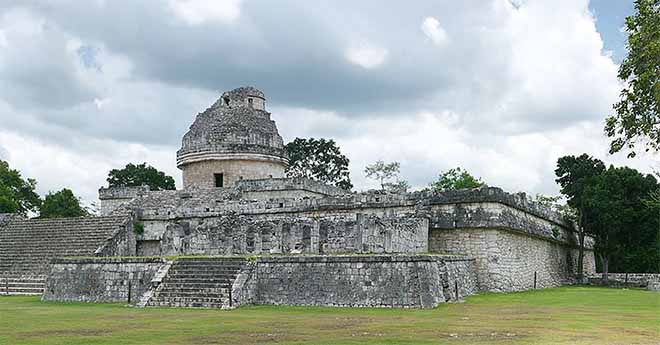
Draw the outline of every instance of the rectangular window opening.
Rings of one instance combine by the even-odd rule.
[[[215,187],[219,188],[224,187],[224,183],[223,174],[221,173],[217,174],[214,174],[215,182]]]

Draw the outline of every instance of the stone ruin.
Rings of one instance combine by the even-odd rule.
[[[99,192],[102,217],[44,220],[27,220],[0,216],[0,294],[43,294],[42,300],[105,302],[126,302],[140,306],[232,308],[252,304],[387,307],[422,308],[457,300],[480,291],[508,292],[550,287],[574,283],[577,266],[577,237],[573,224],[567,223],[557,214],[529,201],[524,194],[510,194],[493,187],[437,193],[421,192],[395,194],[378,191],[354,193],[304,178],[284,178],[288,160],[276,127],[266,109],[266,99],[262,91],[249,87],[226,92],[208,109],[197,115],[177,154],[177,164],[183,172],[184,189],[173,191],[150,191],[148,187],[102,188]],[[592,238],[586,237],[585,272],[595,272]]]

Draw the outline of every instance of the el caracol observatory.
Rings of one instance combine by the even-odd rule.
[[[279,134],[275,123],[270,117],[270,113],[265,110],[266,100],[263,92],[253,87],[241,87],[224,93],[213,105],[198,115],[188,131],[183,137],[181,149],[177,153],[177,166],[183,171],[183,188],[194,187],[208,188],[221,187],[230,187],[240,180],[247,179],[284,178],[288,160],[282,138]]]

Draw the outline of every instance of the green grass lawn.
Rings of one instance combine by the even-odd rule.
[[[117,304],[70,304],[41,302],[38,297],[12,297],[0,296],[0,344],[309,344],[627,344],[660,344],[660,293],[637,290],[629,290],[588,287],[564,287],[537,291],[507,294],[485,294],[468,297],[465,303],[445,304],[433,310],[369,309],[256,306],[227,311],[216,310],[166,309],[160,308],[136,309]]]

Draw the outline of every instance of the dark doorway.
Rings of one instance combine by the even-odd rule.
[[[221,188],[219,187],[224,187],[224,181],[223,174],[221,173],[217,173],[219,174],[214,174],[215,182],[215,187]]]

